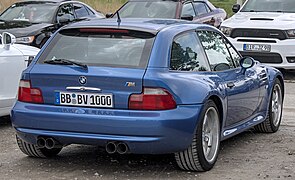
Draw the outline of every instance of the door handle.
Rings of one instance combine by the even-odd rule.
[[[235,87],[235,84],[233,82],[229,82],[228,84],[227,82],[227,87],[231,89],[231,88]]]

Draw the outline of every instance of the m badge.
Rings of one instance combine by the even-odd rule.
[[[128,87],[135,87],[136,85],[136,83],[134,82],[126,82],[125,86]]]

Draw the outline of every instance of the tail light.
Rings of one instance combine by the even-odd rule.
[[[160,88],[144,88],[143,93],[141,94],[132,94],[129,99],[129,109],[138,110],[167,110],[176,108],[176,103],[172,96],[167,90]]]
[[[18,101],[24,102],[35,103],[43,103],[43,98],[42,93],[40,89],[34,88],[31,87],[31,81],[21,80],[19,86],[18,97]]]

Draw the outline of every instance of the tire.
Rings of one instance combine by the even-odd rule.
[[[51,149],[43,148],[39,148],[38,146],[31,144],[28,143],[22,140],[17,136],[16,137],[17,143],[20,150],[25,154],[31,157],[44,158],[49,158],[57,155],[62,149],[63,148],[55,148]]]
[[[274,84],[272,88],[271,97],[267,114],[265,121],[255,126],[254,128],[257,132],[268,133],[275,133],[279,129],[281,121],[282,116],[283,102],[283,94],[281,82],[280,83],[279,79],[276,79]]]
[[[213,168],[214,165],[217,160],[218,155],[220,146],[220,118],[218,109],[215,103],[211,99],[205,103],[205,104],[200,116],[195,135],[190,146],[184,151],[175,153],[175,158],[178,165],[181,169],[191,171],[198,171],[200,172],[207,171]],[[209,126],[212,126],[209,133]],[[211,139],[211,148],[209,145]],[[204,152],[208,149],[208,153]],[[213,125],[208,123],[213,122]]]

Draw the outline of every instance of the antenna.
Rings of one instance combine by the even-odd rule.
[[[121,22],[121,17],[120,19],[119,11],[117,11],[117,18],[118,26],[120,26]]]

